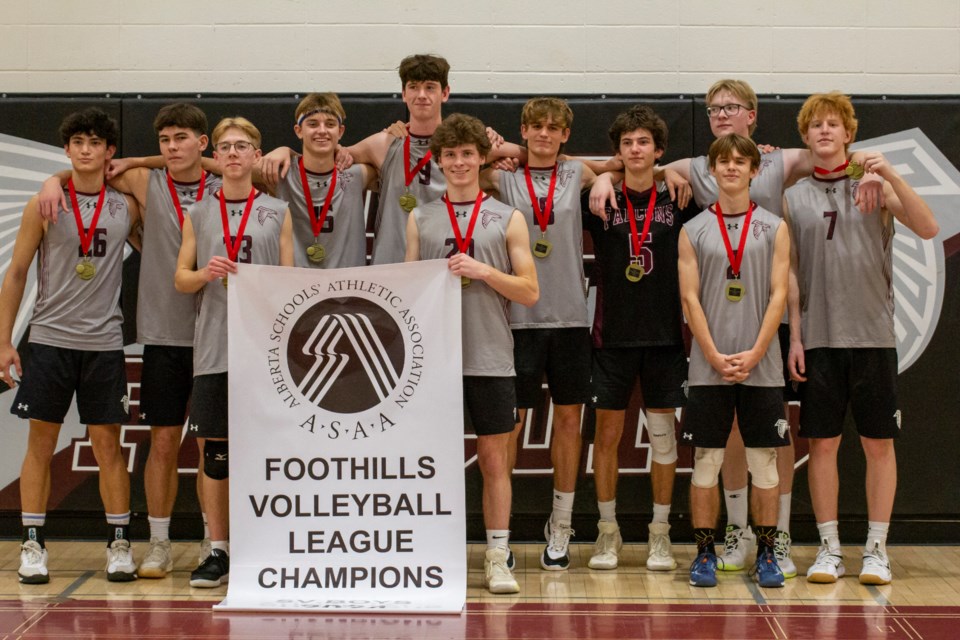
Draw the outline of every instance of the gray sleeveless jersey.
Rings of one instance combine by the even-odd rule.
[[[365,265],[366,242],[364,212],[364,187],[361,167],[356,165],[344,171],[338,171],[336,189],[320,234],[316,241],[324,247],[325,259],[319,263],[310,262],[306,253],[307,248],[315,242],[311,219],[319,216],[329,189],[332,173],[321,174],[306,172],[314,209],[313,213],[307,211],[300,172],[298,168],[299,156],[296,156],[290,169],[277,188],[278,197],[288,202],[293,220],[294,254],[295,266],[309,268],[337,268],[361,266]]]
[[[707,209],[684,225],[697,257],[700,280],[700,303],[706,316],[711,336],[719,352],[729,355],[750,349],[755,344],[768,303],[776,233],[783,220],[761,207],[755,207],[748,230],[743,228],[745,214],[724,217],[732,249],[736,251],[742,233],[748,233],[740,273],[740,281],[744,288],[744,298],[736,303],[725,298],[730,264],[714,210]],[[783,387],[782,360],[775,334],[765,355],[743,384],[748,386],[767,387]],[[689,386],[699,386],[733,384],[724,381],[708,362],[695,339],[691,349],[689,371]]]
[[[513,362],[513,341],[508,318],[508,300],[481,281],[474,281],[462,291],[462,327],[463,375],[476,376],[515,376]],[[475,259],[508,274],[512,271],[506,244],[507,225],[514,209],[487,195],[484,200],[476,222],[471,244],[472,254]],[[419,238],[421,259],[445,259],[458,251],[445,202],[439,199],[414,209]],[[465,236],[474,202],[454,204],[462,237]]]
[[[389,264],[403,262],[405,258],[407,213],[399,206],[399,199],[406,191],[405,181],[403,139],[394,139],[391,143],[380,171],[380,190],[372,254],[372,264]],[[432,159],[413,178],[409,187],[410,192],[416,197],[418,205],[423,205],[442,196],[446,188],[445,177],[436,163]],[[409,171],[414,167],[429,149],[430,138],[410,135],[410,152],[411,156]]]
[[[195,324],[195,303],[193,295],[177,292],[174,286],[174,274],[182,236],[180,221],[167,184],[167,173],[165,169],[152,169],[149,176],[146,197],[137,305],[137,341],[141,344],[176,346],[192,346]],[[174,181],[181,208],[186,208],[197,202],[199,182],[181,183]],[[221,178],[207,172],[204,182],[204,192],[201,199],[207,198],[220,188]]]
[[[227,292],[219,278],[207,283],[197,294],[197,317],[194,341],[194,376],[227,372],[228,363],[227,346]],[[251,210],[237,259],[241,263],[279,265],[279,238],[288,203],[263,193],[258,193]],[[213,256],[227,256],[218,197],[210,196],[190,207],[189,213],[196,240],[197,266],[202,269]],[[246,200],[227,201],[231,236],[235,236],[240,224]]]
[[[893,218],[889,215],[863,215],[855,208],[854,199],[857,183],[846,177],[834,180],[805,178],[786,191],[790,217],[790,227],[798,258],[798,278],[800,290],[803,345],[808,349],[823,347],[852,348],[894,348],[896,344],[894,329],[894,299],[892,285],[892,248],[894,232]]]
[[[121,284],[124,246],[130,231],[130,218],[127,201],[123,194],[107,186],[104,202],[89,249],[90,261],[95,266],[95,277],[86,281],[79,278],[76,268],[81,259],[80,238],[72,208],[58,211],[58,222],[49,222],[40,244],[37,271],[38,294],[30,326],[30,342],[58,347],[87,351],[119,350],[123,348],[122,323],[123,319],[119,301]],[[91,224],[99,194],[76,193],[85,232]]]
[[[583,165],[578,161],[559,162],[552,211],[545,236],[553,245],[548,257],[535,259],[541,295],[539,300],[532,308],[512,302],[510,313],[511,327],[516,329],[533,328],[588,327],[589,323],[584,282],[582,240],[583,236],[580,191]],[[500,171],[499,189],[501,200],[522,212],[527,223],[532,244],[541,237],[541,229],[533,212],[524,172],[520,170],[515,172]],[[531,177],[541,210],[544,211],[553,168],[541,169],[531,169]]]
[[[782,199],[785,181],[783,155],[780,149],[761,155],[761,162],[758,175],[750,183],[750,198],[760,206],[782,217]],[[708,156],[701,156],[691,159],[690,172],[690,181],[695,200],[700,207],[707,207],[718,200],[718,188],[714,177],[710,174]]]

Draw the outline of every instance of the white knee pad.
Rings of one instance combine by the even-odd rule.
[[[652,450],[652,461],[659,464],[669,465],[675,463],[678,458],[674,413],[665,413],[645,412],[646,423]]]
[[[724,449],[720,448],[705,448],[697,447],[695,451],[694,462],[694,470],[692,476],[691,483],[698,488],[711,488],[717,486],[724,455]]]
[[[777,471],[777,453],[775,448],[748,448],[746,450],[746,457],[748,468],[752,479],[751,481],[752,485],[760,489],[768,489],[777,487],[779,483],[779,479]]]

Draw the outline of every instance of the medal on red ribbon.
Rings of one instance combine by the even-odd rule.
[[[105,199],[106,186],[102,185],[92,219],[88,229],[84,229],[80,208],[73,180],[71,177],[68,182],[68,190],[79,236],[82,259],[76,266],[77,277],[87,282],[96,276],[96,268],[90,259],[90,248]]]
[[[167,170],[166,179],[168,188],[178,217],[180,228],[182,230],[184,218],[179,196],[175,187],[175,183]],[[206,177],[207,173],[201,169],[201,175],[198,187],[196,202],[200,202],[204,194],[204,190]]]
[[[622,184],[622,191],[626,204],[631,232],[631,243],[633,250],[633,256],[626,269],[625,275],[629,282],[639,282],[645,274],[645,269],[640,263],[640,256],[641,248],[648,237],[657,195],[656,182],[651,187],[650,197],[645,215],[642,233],[638,233],[634,208],[628,194],[625,180]]]
[[[314,243],[306,248],[306,254],[309,261],[315,264],[321,263],[325,258],[325,249],[319,242],[319,236],[329,212],[337,183],[338,172],[335,166],[333,169],[328,191],[320,212],[315,211],[302,155],[298,162],[301,181],[303,189],[306,206],[314,236]]]
[[[534,188],[529,167],[525,165],[524,170],[526,183],[535,219],[541,231],[540,238],[534,242],[532,253],[536,257],[542,259],[547,257],[552,249],[552,242],[545,237],[550,218],[552,212],[554,196],[559,166],[555,164],[552,171],[544,208],[541,210]]]
[[[431,159],[433,154],[428,150],[422,159],[411,169],[410,167],[411,153],[410,149],[411,141],[409,133],[404,140],[404,162],[405,186],[405,191],[399,198],[399,203],[402,209],[408,213],[417,206],[417,199],[415,195],[411,193],[409,188],[414,178]]]
[[[725,289],[726,298],[732,302],[740,302],[745,294],[745,289],[740,279],[740,271],[747,237],[749,233],[749,227],[755,204],[751,201],[744,220],[737,251],[734,254],[723,216],[722,210],[719,201],[715,205],[715,210],[721,234],[727,254],[733,276],[733,280],[728,280]]]
[[[229,220],[229,215],[227,211],[226,202],[222,187],[218,194],[222,223],[224,243],[226,247],[227,257],[232,261],[236,263],[243,240],[243,236],[256,195],[256,189],[251,187],[242,215],[238,228],[236,236],[231,239]],[[220,279],[225,289],[228,285],[228,280],[226,276]]]
[[[467,254],[475,227],[484,196],[484,192],[480,191],[474,204],[472,212],[468,224],[466,234],[462,236],[453,205],[445,193],[442,198],[446,206],[455,238],[455,242],[459,253]],[[461,276],[461,287],[466,289],[471,283],[471,279],[465,276]]]

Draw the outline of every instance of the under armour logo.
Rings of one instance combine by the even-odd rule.
[[[215,456],[215,461],[226,461],[227,459],[227,454],[225,453],[216,453]]]
[[[726,225],[728,230],[738,230],[740,225],[738,224],[740,223],[729,223]]]
[[[457,218],[466,218],[468,215],[467,211],[463,210],[465,211],[459,211],[455,212]]]
[[[785,437],[786,434],[789,429],[789,422],[785,419],[778,419],[775,425],[779,436],[781,439]]]
[[[147,416],[146,417],[146,413],[141,412],[140,414],[139,412],[139,419],[141,420],[145,420]]]
[[[598,397],[596,396],[592,396],[591,399],[592,402],[595,403],[598,401]]]
[[[29,408],[28,404],[20,403],[18,403],[18,407],[17,405],[18,410],[22,410],[25,411],[29,410]]]
[[[686,440],[692,441],[693,439],[693,435],[692,433],[684,432],[682,435],[683,439]]]
[[[191,423],[189,426],[189,430],[195,432],[199,430],[199,425]]]
[[[836,194],[837,192],[837,188],[835,187],[827,187],[823,190],[825,194]]]

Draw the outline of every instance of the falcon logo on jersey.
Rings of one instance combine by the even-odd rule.
[[[326,299],[306,310],[292,327],[286,353],[292,380],[300,394],[310,402],[328,411],[354,413],[367,410],[384,401],[398,385],[403,368],[405,351],[400,327],[388,312],[373,302],[355,297]]]
[[[761,235],[767,232],[772,226],[760,220],[754,220],[753,223],[753,235],[755,239],[759,239]]]
[[[500,214],[484,209],[481,212],[481,223],[483,228],[487,228],[491,222],[500,220],[502,217]]]
[[[784,438],[789,430],[789,422],[785,419],[778,419],[775,425],[778,435],[781,439]]]
[[[121,200],[117,200],[113,198],[109,198],[107,202],[108,208],[108,212],[111,218],[115,218],[118,213],[122,211],[125,207],[126,203]]]
[[[275,210],[266,207],[260,206],[257,210],[257,216],[258,222],[262,227],[268,218],[273,218],[279,223],[279,213]]]

